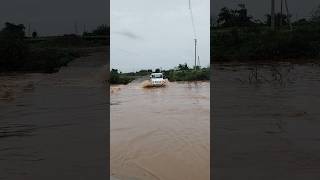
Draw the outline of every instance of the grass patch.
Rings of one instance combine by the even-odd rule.
[[[125,74],[123,74],[116,69],[112,69],[110,73],[110,84],[125,84],[125,85],[129,83],[135,79],[136,78]]]
[[[20,70],[27,71],[38,71],[48,73],[52,73],[56,72],[61,68],[59,67],[67,66],[68,63],[75,59],[80,57],[81,53],[77,51],[73,50],[68,50],[54,49],[45,48],[43,49],[35,49],[31,51],[29,56],[28,57],[28,61],[24,64],[22,66]]]
[[[164,71],[164,75],[168,78],[169,81],[201,81],[210,80],[210,69],[208,68],[201,68],[197,69],[179,70],[172,70]]]

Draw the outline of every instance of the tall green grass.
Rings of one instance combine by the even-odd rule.
[[[165,76],[167,77],[169,81],[201,81],[210,80],[210,69],[208,68],[200,68],[198,69],[177,70],[172,70],[164,71]]]

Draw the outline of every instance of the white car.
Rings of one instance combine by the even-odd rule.
[[[150,76],[150,81],[152,86],[162,86],[166,85],[166,79],[165,81],[163,73],[152,73]]]

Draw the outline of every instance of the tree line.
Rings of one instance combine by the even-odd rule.
[[[87,47],[105,45],[106,41],[104,39],[102,44],[97,40],[86,40],[74,35],[75,36],[66,35],[51,39],[38,41],[29,41],[29,38],[26,37],[25,26],[22,24],[17,24],[6,22],[3,27],[0,31],[0,72],[9,71],[35,71],[54,72],[60,67],[66,65],[70,61],[77,57],[79,57],[80,53],[73,50],[71,48],[82,46],[83,47]],[[105,25],[100,25],[90,33],[93,35],[104,35],[108,34],[108,30],[109,28]],[[37,38],[37,34],[33,32],[33,38]]]
[[[224,7],[220,9],[220,11],[217,16],[213,19],[211,19],[211,25],[217,28],[236,27],[260,26],[270,26],[271,22],[271,15],[266,13],[265,17],[266,17],[265,21],[261,20],[250,15],[248,15],[248,10],[245,5],[246,4],[238,4],[238,7],[233,9],[232,8]],[[299,19],[292,23],[295,25],[298,25],[320,23],[320,5],[312,12],[311,13],[311,18],[308,19],[304,18]],[[291,17],[290,13],[289,15],[281,13],[275,13],[275,23],[276,27],[280,27],[280,25],[288,25],[289,21],[289,17],[290,19]]]
[[[289,27],[288,23],[291,22],[287,16],[279,13],[275,15],[275,24],[277,28],[275,30],[270,28],[270,24],[271,18],[269,14],[266,15],[267,19],[263,22],[249,15],[245,5],[241,4],[236,9],[222,8],[216,20],[216,24],[211,27],[211,62],[240,61],[250,62],[261,61],[296,61],[298,60],[302,62],[309,61],[316,61],[320,59],[320,6],[313,11],[311,17],[307,19],[303,18],[295,21]]]

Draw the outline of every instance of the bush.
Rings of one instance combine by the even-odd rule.
[[[73,35],[65,35],[61,37],[51,38],[43,40],[30,41],[26,40],[25,35],[25,28],[22,24],[18,25],[10,23],[6,23],[4,28],[0,32],[0,72],[5,71],[30,71],[45,72],[50,73],[58,71],[61,66],[65,66],[72,60],[80,56],[81,50],[75,50],[75,47],[91,47],[90,44],[97,44],[95,40],[91,42],[84,40],[79,36]]]
[[[27,44],[24,39],[25,33],[24,34],[24,29],[25,29],[23,25],[17,25],[9,23],[6,23],[4,28],[0,31],[0,71],[3,71],[16,69],[22,66],[26,63],[26,59],[29,53],[29,50]]]
[[[28,70],[39,71],[49,73],[57,72],[61,66],[67,66],[68,63],[74,59],[80,57],[80,55],[78,52],[69,50],[48,49],[39,49],[37,50],[33,50],[31,54],[28,58],[28,64],[24,66],[24,69],[28,71]]]
[[[119,73],[117,69],[112,69],[110,73],[110,84],[127,84],[134,80],[134,78],[132,77],[127,76],[121,73]]]
[[[298,59],[302,58],[311,59],[319,57],[320,43],[320,28],[316,26],[299,26],[292,31],[284,30],[274,31],[261,27],[259,31],[255,28],[237,28],[237,30],[233,29],[212,29],[212,33],[211,50],[214,61],[240,61],[261,60],[284,59]]]
[[[169,81],[199,81],[210,80],[210,69],[208,68],[201,68],[203,69],[199,69],[193,70],[194,69],[184,70],[169,70],[164,72],[165,76],[167,77]]]

